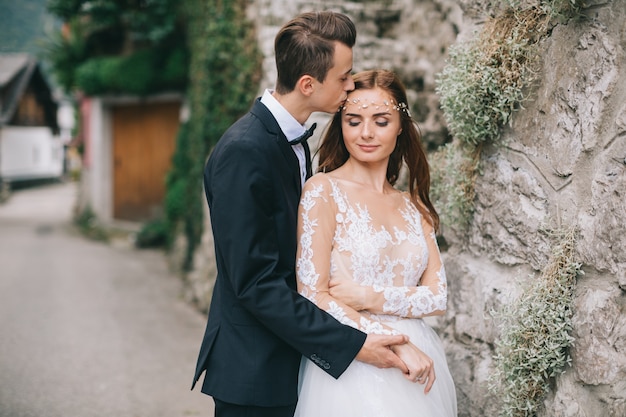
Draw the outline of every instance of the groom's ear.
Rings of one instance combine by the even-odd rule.
[[[303,75],[297,80],[295,88],[303,95],[309,97],[313,93],[315,80],[312,76],[308,75]]]

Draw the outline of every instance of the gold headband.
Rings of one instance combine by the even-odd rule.
[[[377,110],[381,110],[384,106],[383,110],[388,112],[392,109],[398,111],[404,112],[408,117],[411,117],[407,104],[403,102],[397,103],[393,100],[384,100],[382,103],[372,102],[367,99],[353,98],[348,98],[339,110],[346,110],[347,106],[356,105],[358,109],[366,109],[369,107],[373,107]]]

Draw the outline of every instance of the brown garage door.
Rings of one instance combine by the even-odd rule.
[[[175,148],[176,136],[179,124],[179,103],[159,103],[155,104],[127,105],[117,106],[112,109],[114,171],[113,176],[114,218],[123,220],[140,221],[154,218],[162,213],[162,204],[165,193],[165,177],[171,165],[171,159]]]

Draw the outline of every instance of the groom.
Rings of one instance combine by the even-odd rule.
[[[251,110],[227,130],[213,150],[204,171],[205,191],[210,210],[218,272],[206,329],[197,364],[192,388],[206,370],[202,392],[214,397],[216,417],[239,416],[292,416],[297,399],[297,380],[301,355],[306,357],[337,379],[355,358],[379,367],[396,367],[407,373],[406,367],[388,346],[406,343],[406,336],[367,335],[351,327],[343,325],[296,292],[295,266],[297,211],[303,181],[311,175],[310,148],[300,137],[309,135],[303,126],[313,111],[335,113],[354,87],[351,75],[356,29],[347,16],[332,12],[311,12],[299,15],[282,27],[275,39],[275,56],[278,74],[275,92],[268,90],[254,104]]]

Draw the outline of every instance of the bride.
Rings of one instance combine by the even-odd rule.
[[[431,361],[416,381],[409,380],[397,369],[381,369],[355,360],[337,381],[308,359],[303,359],[300,373],[299,398],[295,417],[379,417],[388,416],[453,417],[457,415],[455,390],[440,339],[422,317],[445,314],[447,295],[446,275],[435,238],[439,218],[429,198],[430,175],[428,165],[417,128],[408,110],[405,88],[393,72],[379,70],[362,72],[354,76],[355,87],[329,126],[319,151],[319,173],[308,180],[304,187],[299,209],[297,274],[299,292],[341,322],[368,333],[409,335],[411,343],[393,348],[410,368],[423,360]],[[408,193],[393,188],[403,164],[409,169]]]

